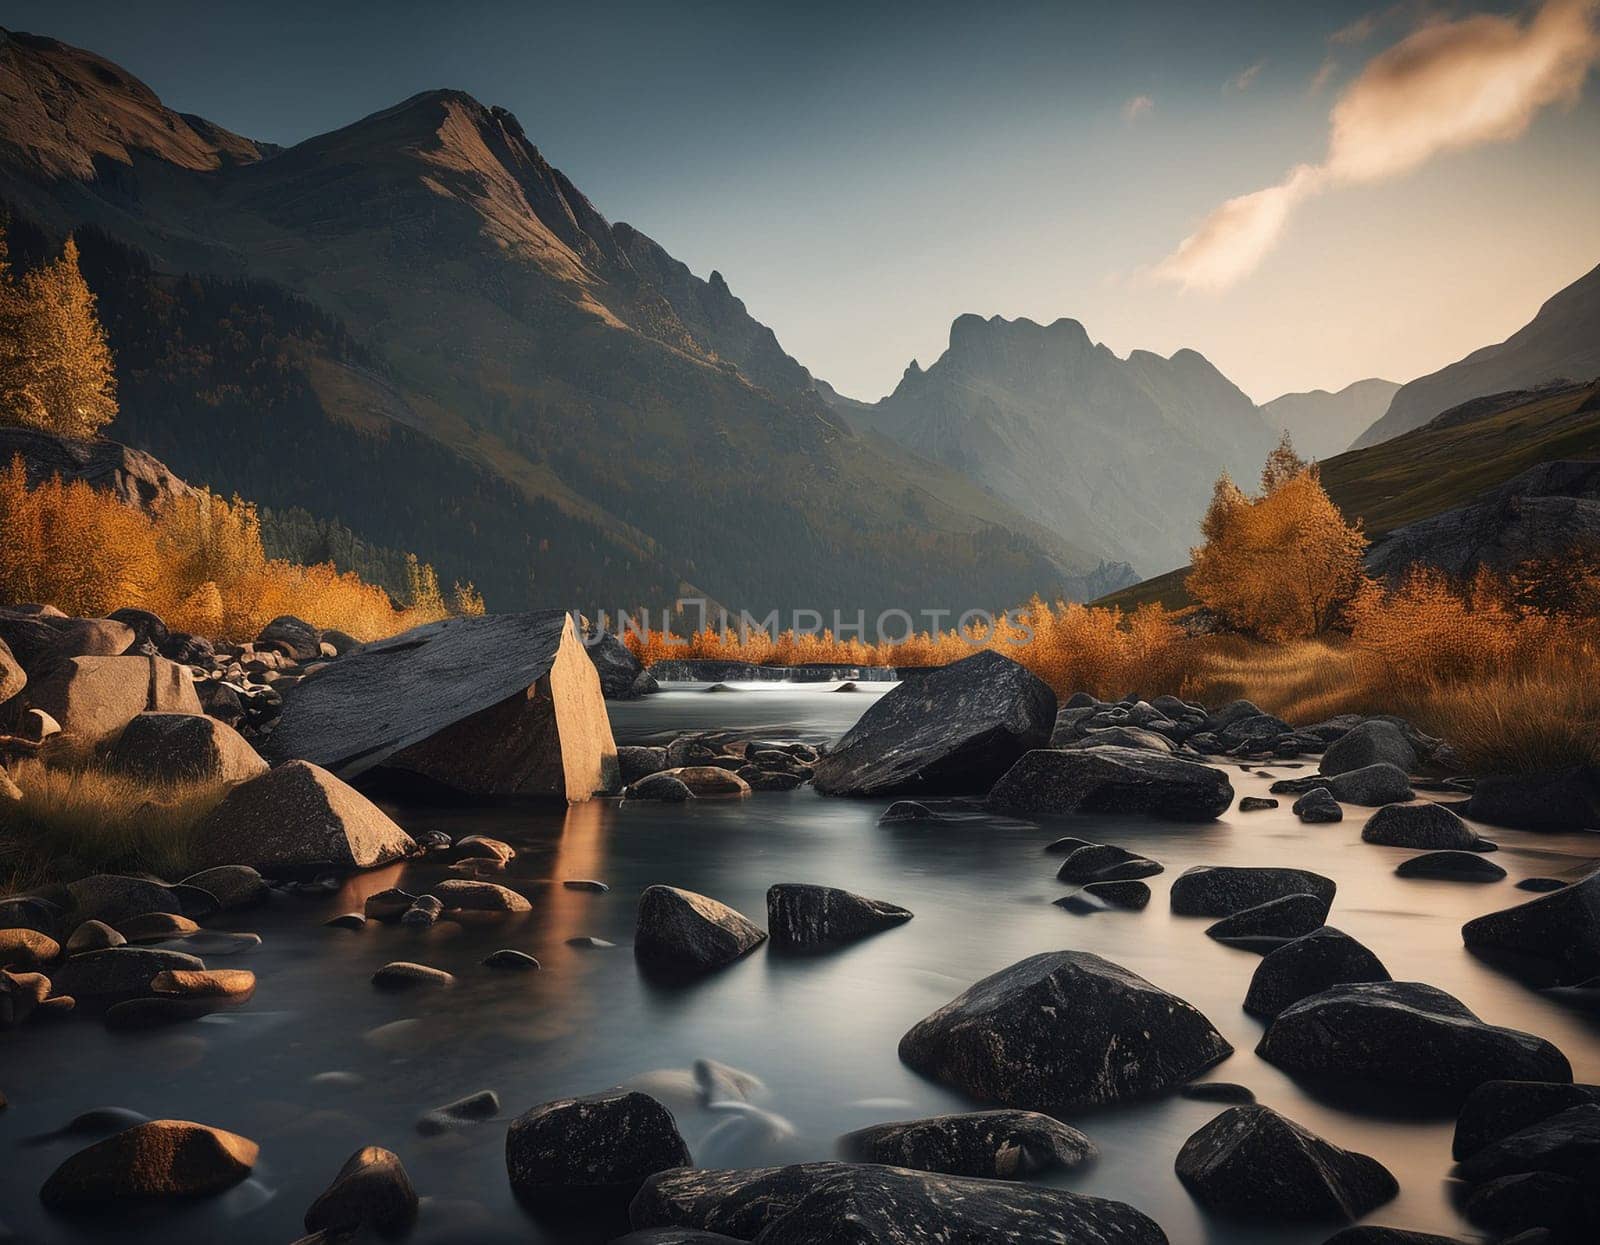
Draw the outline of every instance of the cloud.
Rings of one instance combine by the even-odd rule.
[[[1151,112],[1155,106],[1155,102],[1152,97],[1146,94],[1141,94],[1131,98],[1122,106],[1122,115],[1125,122],[1129,124],[1134,123]]]
[[[1228,85],[1236,91],[1247,91],[1254,83],[1266,64],[1266,60],[1263,59],[1252,64],[1241,71],[1228,81]]]
[[[1598,0],[1549,0],[1525,25],[1512,18],[1484,15],[1427,24],[1369,62],[1358,77],[1343,90],[1331,111],[1328,153],[1321,165],[1298,165],[1277,185],[1226,201],[1152,271],[1153,277],[1189,288],[1224,290],[1251,273],[1279,240],[1295,207],[1307,198],[1337,186],[1375,182],[1407,173],[1438,154],[1518,138],[1545,107],[1574,102],[1600,53],[1600,34],[1593,24]]]
[[[1323,60],[1307,87],[1308,94],[1317,94],[1323,89],[1338,71],[1339,65],[1335,58],[1329,57]]]
[[[1374,35],[1382,19],[1378,13],[1368,13],[1354,20],[1347,25],[1333,32],[1327,39],[1330,44],[1348,46],[1364,43]]]

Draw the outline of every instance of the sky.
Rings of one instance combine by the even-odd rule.
[[[433,87],[455,87],[516,113],[529,137],[609,217],[642,229],[703,277],[715,268],[797,359],[845,393],[872,401],[893,388],[909,360],[936,360],[958,314],[1076,320],[1115,351],[1198,349],[1256,400],[1378,376],[1404,382],[1515,332],[1549,296],[1600,262],[1600,19],[1595,0],[1533,0],[1529,4],[1132,0],[1122,3],[651,3],[259,4],[10,0],[0,23],[92,48],[144,79],[171,105],[255,138],[293,144]]]

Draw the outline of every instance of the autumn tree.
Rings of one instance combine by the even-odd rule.
[[[31,427],[73,437],[92,437],[116,416],[115,381],[111,352],[95,309],[95,298],[81,274],[76,243],[69,237],[60,256],[19,276],[13,271],[0,233],[0,422]]]
[[[1220,477],[1201,523],[1202,545],[1190,551],[1194,567],[1185,584],[1192,596],[1234,629],[1277,641],[1318,635],[1334,626],[1363,583],[1361,559],[1367,543],[1359,524],[1349,525],[1322,486],[1316,467],[1298,458],[1287,433],[1265,461],[1260,494],[1248,496],[1225,474]]]

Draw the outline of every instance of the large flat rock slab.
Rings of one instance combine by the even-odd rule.
[[[285,696],[283,715],[263,747],[269,760],[306,759],[348,780],[380,767],[405,771],[472,795],[538,795],[580,802],[618,785],[616,752],[598,676],[567,614],[556,609],[526,613],[442,620],[357,649],[309,677]]]
[[[1141,814],[1188,822],[1214,820],[1229,808],[1235,793],[1225,773],[1219,769],[1152,750],[1113,746],[1068,750],[1031,750],[1004,774],[989,794],[989,805],[998,811],[1023,816],[1071,815],[1081,813],[1118,813]]]

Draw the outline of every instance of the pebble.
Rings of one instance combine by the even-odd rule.
[[[323,922],[325,927],[358,930],[364,928],[368,918],[363,914],[358,912],[346,912],[335,916]]]
[[[500,949],[493,952],[482,961],[483,965],[492,968],[528,971],[541,969],[541,964],[536,958],[524,952],[513,949]]]
[[[566,945],[576,948],[593,950],[614,948],[616,944],[607,940],[592,936],[577,936],[566,940]]]
[[[570,890],[600,893],[608,892],[611,888],[606,884],[597,880],[585,879],[568,879],[563,881],[563,887]]]
[[[384,989],[407,989],[420,986],[447,987],[455,984],[455,977],[446,971],[412,962],[396,961],[382,966],[372,977],[373,984]]]

